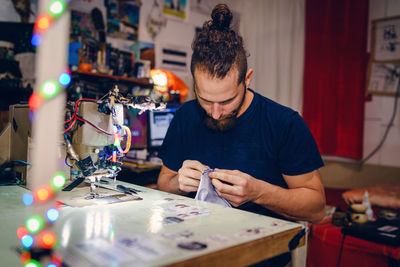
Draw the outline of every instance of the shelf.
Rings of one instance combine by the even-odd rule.
[[[147,80],[149,79],[139,78],[130,78],[118,76],[110,75],[101,73],[85,72],[79,71],[75,71],[71,73],[74,76],[83,76],[95,78],[102,78],[110,80],[121,81],[123,82],[134,83],[144,86],[152,86],[154,85]]]

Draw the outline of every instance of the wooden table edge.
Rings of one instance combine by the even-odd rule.
[[[302,227],[298,227],[269,236],[263,237],[249,242],[243,243],[196,257],[178,262],[172,263],[164,266],[178,267],[187,266],[233,266],[245,266],[265,260],[289,251],[288,243],[300,232]],[[305,245],[305,235],[300,240],[298,247]]]

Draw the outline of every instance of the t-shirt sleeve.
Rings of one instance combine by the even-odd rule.
[[[279,157],[280,167],[281,173],[288,175],[298,175],[307,173],[316,170],[324,165],[316,143],[308,127],[300,115],[296,112],[294,112],[283,125],[282,130],[281,138],[279,143],[280,145],[278,157]]]
[[[183,146],[182,141],[182,130],[180,126],[179,117],[180,119],[179,113],[177,112],[170,125],[168,129],[162,145],[158,156],[162,159],[164,166],[172,170],[177,172],[181,168],[183,161],[182,150]]]

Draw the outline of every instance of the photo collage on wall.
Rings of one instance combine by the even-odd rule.
[[[112,37],[119,38],[127,40],[137,41],[138,39],[139,20],[140,6],[140,1],[136,0],[106,0],[105,3],[107,10],[107,35]]]

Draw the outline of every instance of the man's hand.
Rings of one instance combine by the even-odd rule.
[[[294,176],[282,175],[288,185],[287,189],[255,178],[247,174],[240,171],[225,170],[215,169],[215,172],[210,172],[208,177],[213,178],[212,182],[218,194],[227,200],[236,207],[250,201],[256,204],[261,205],[270,210],[291,219],[317,222],[322,219],[325,214],[325,196],[318,169],[304,174]],[[224,182],[227,182],[233,185],[224,184]]]
[[[209,167],[195,160],[185,160],[182,165],[178,172],[178,180],[179,190],[185,192],[193,192],[197,191],[200,181],[202,172],[207,169],[209,169]]]
[[[236,207],[250,201],[253,201],[259,197],[260,193],[260,187],[258,186],[259,180],[247,174],[237,170],[229,170],[215,169],[215,171],[209,173],[209,177],[212,178],[212,182],[218,194],[230,202],[232,206]],[[227,182],[233,185],[230,185],[220,182],[222,181]]]

